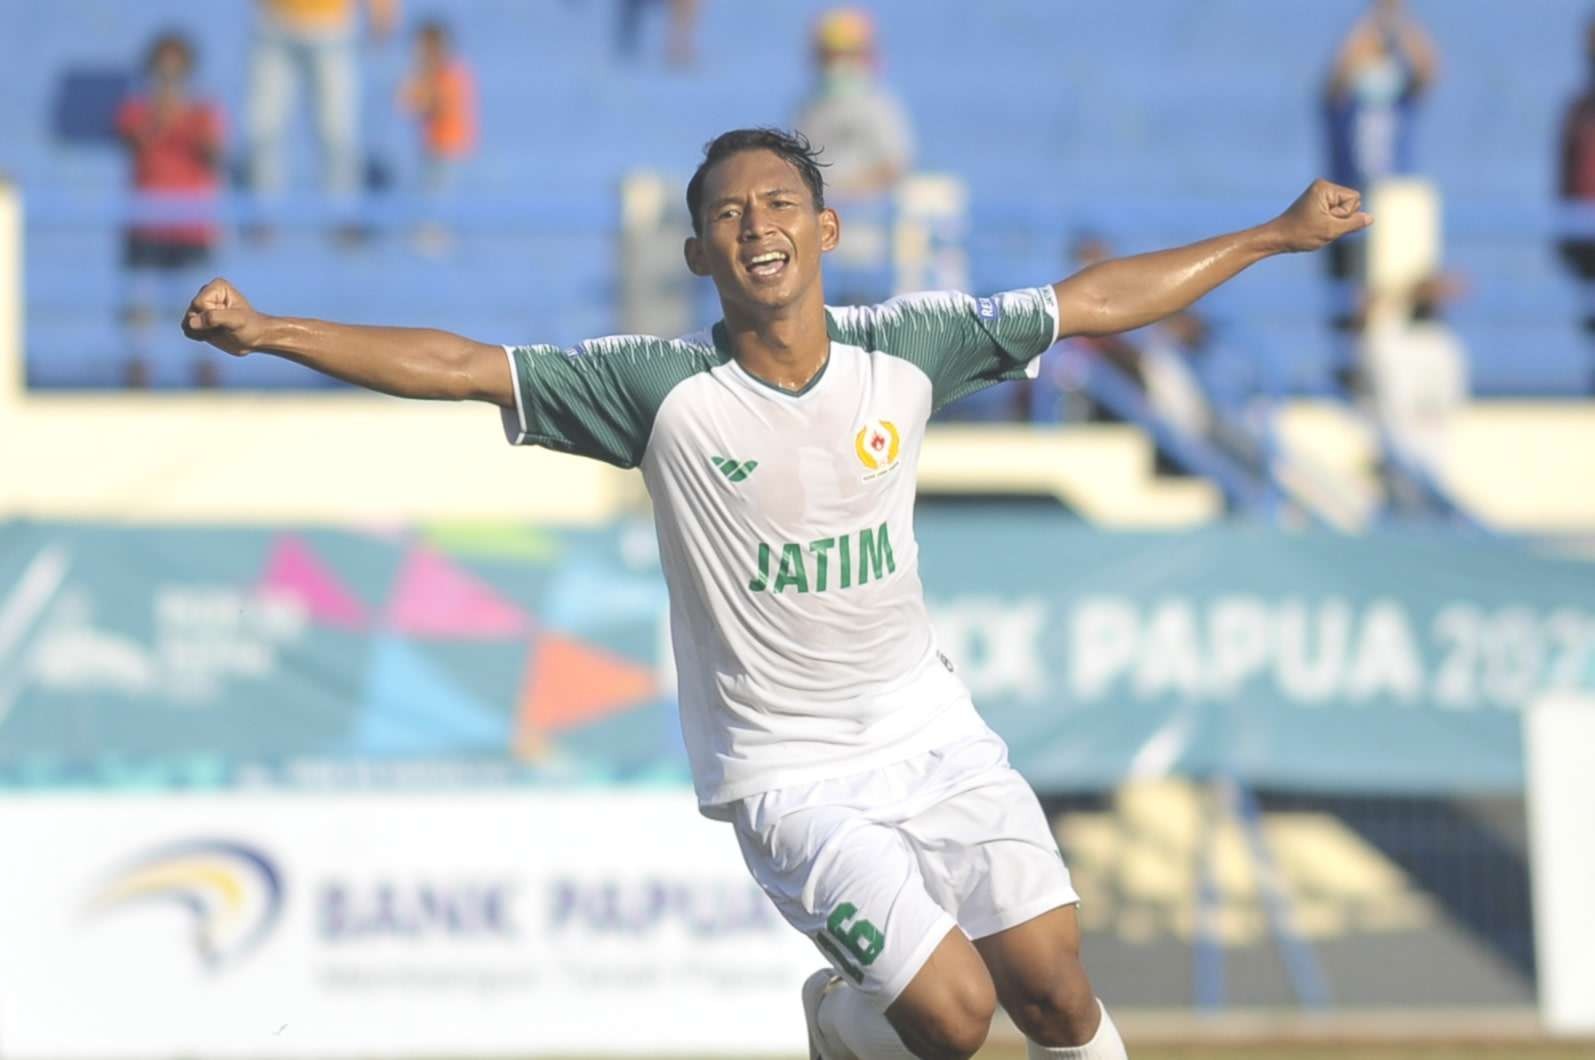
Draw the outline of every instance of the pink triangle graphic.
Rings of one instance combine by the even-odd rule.
[[[278,536],[261,581],[262,592],[295,598],[306,608],[312,620],[323,625],[349,629],[362,629],[367,623],[366,608],[342,583],[338,577],[315,553],[307,542],[296,535],[286,534]]]
[[[410,552],[389,605],[387,619],[392,630],[411,635],[479,639],[523,636],[529,631],[530,621],[525,613],[475,576],[457,566],[440,553],[425,547],[417,547]]]

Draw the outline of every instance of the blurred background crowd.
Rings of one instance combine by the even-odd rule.
[[[1471,396],[1586,396],[1595,380],[1584,322],[1595,244],[1577,207],[1595,197],[1594,30],[1575,3],[1553,5],[1503,39],[1486,6],[1462,5],[1434,26],[1402,0],[1327,5],[1307,18],[1233,4],[1205,16],[1171,2],[1080,21],[1060,10],[1027,10],[1022,34],[1011,10],[887,4],[873,10],[806,4],[757,13],[687,0],[494,4],[400,0],[254,0],[219,25],[196,22],[180,2],[19,11],[26,88],[0,109],[6,165],[29,189],[28,383],[32,388],[302,388],[326,385],[288,364],[222,362],[174,338],[171,314],[210,273],[227,272],[276,310],[446,326],[491,339],[566,342],[618,330],[690,330],[713,316],[713,299],[677,267],[680,183],[702,141],[733,123],[795,126],[823,148],[830,191],[848,226],[827,287],[832,301],[877,301],[901,290],[948,285],[982,290],[1046,280],[1109,255],[1140,251],[1266,217],[1315,174],[1357,187],[1384,209],[1387,235],[1348,241],[1318,262],[1277,265],[1192,311],[1133,335],[1064,343],[1045,357],[1040,379],[986,391],[943,413],[949,421],[1012,422],[1138,421],[1158,435],[1162,470],[1212,476],[1234,506],[1266,489],[1279,442],[1270,410],[1291,395],[1342,398],[1379,433],[1381,493],[1403,513],[1444,514],[1449,425]],[[635,177],[655,173],[666,212],[635,232]],[[380,267],[383,291],[355,288],[338,271],[348,264]]]

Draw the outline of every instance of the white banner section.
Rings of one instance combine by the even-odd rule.
[[[1525,713],[1524,726],[1535,933],[1541,1013],[1547,1028],[1556,1034],[1595,1034],[1595,920],[1589,905],[1595,889],[1595,743],[1595,698],[1569,695],[1541,701]]]
[[[0,799],[0,1055],[6,1058],[530,1054],[550,1052],[704,1055],[723,1052],[801,1052],[805,1041],[799,989],[805,975],[825,962],[811,944],[788,927],[747,875],[731,828],[699,817],[690,793],[672,790],[645,793],[384,795],[54,796]]]

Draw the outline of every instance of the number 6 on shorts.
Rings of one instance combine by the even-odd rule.
[[[854,903],[844,902],[836,907],[828,918],[826,930],[815,936],[816,945],[846,974],[857,982],[862,982],[863,974],[859,966],[868,966],[880,955],[885,945],[885,936],[872,922],[862,918],[853,920],[858,911]],[[856,965],[838,950],[838,945],[856,960]]]

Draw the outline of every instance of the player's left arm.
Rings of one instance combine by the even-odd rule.
[[[1249,266],[1276,254],[1317,250],[1344,235],[1368,227],[1373,218],[1361,210],[1361,198],[1357,191],[1318,179],[1285,212],[1264,224],[1181,247],[1098,263],[1052,286],[1058,302],[1059,338],[1072,335],[1104,335],[1140,328],[1184,309]]]

